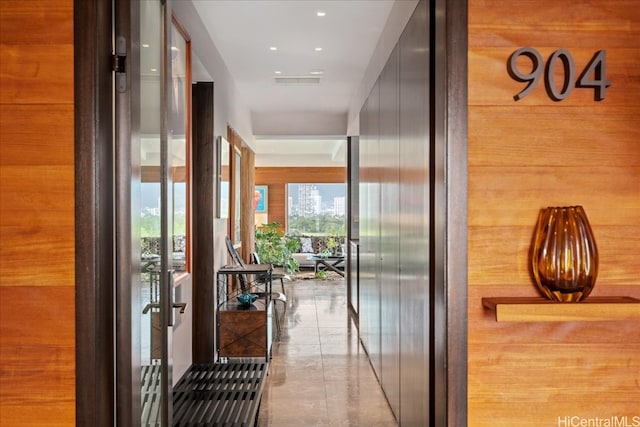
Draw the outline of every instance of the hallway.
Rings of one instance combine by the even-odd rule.
[[[393,426],[397,425],[357,336],[357,331],[347,313],[346,280],[298,280],[286,283],[288,306],[281,339],[274,344],[272,360],[262,399],[259,426],[295,427],[306,426]]]

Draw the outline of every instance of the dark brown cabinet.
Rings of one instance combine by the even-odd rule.
[[[246,269],[224,268],[218,271],[217,276],[218,287],[217,332],[218,357],[237,358],[245,358],[264,357],[267,362],[270,358],[273,340],[273,302],[270,297],[271,286],[270,279],[266,291],[256,292],[261,296],[249,306],[242,305],[236,300],[235,295],[229,297],[227,282],[229,277],[240,274],[255,273],[269,274],[270,270],[257,271],[258,267],[251,265]]]

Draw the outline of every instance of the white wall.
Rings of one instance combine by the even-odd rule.
[[[389,17],[365,72],[364,77],[359,87],[353,97],[349,108],[347,122],[347,135],[360,135],[359,122],[359,115],[363,105],[380,74],[408,21],[416,7],[418,0],[396,0],[393,6]]]
[[[227,124],[233,127],[236,131],[249,146],[253,147],[254,142],[250,111],[239,95],[232,77],[227,68],[214,43],[203,24],[191,1],[174,1],[172,5],[174,14],[190,36],[193,56],[193,81],[214,81],[214,131],[216,135],[227,135]]]
[[[191,39],[192,55],[192,77],[194,82],[214,82],[214,135],[227,137],[227,125],[231,126],[252,149],[255,143],[253,136],[250,111],[239,95],[232,77],[190,0],[172,2],[174,15],[186,31]],[[182,371],[191,364],[191,351],[185,347],[191,345],[192,330],[191,325],[192,320],[191,315],[192,305],[190,305],[188,316],[184,317],[182,324],[174,329],[174,369],[176,373],[175,378],[180,378]],[[221,266],[227,264],[227,256],[224,239],[227,234],[227,219],[216,219],[214,223],[214,235],[215,253],[212,267],[217,271]],[[191,298],[192,290],[190,282],[183,290],[183,298]]]

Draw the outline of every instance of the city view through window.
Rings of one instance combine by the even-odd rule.
[[[140,201],[141,205],[140,232],[140,237],[159,237],[161,225],[160,218],[160,192],[161,190],[159,182],[146,182],[141,184]],[[173,218],[171,235],[186,235],[186,187],[184,182],[177,182],[172,185],[175,190],[173,194]]]
[[[294,234],[317,235],[335,235],[342,236],[346,235],[346,184],[329,184],[289,183],[288,187],[287,232]]]
[[[346,236],[346,184],[318,184],[288,183],[287,231],[294,234],[315,235],[329,235]],[[143,183],[141,194],[141,237],[154,236],[160,236],[160,183]],[[186,202],[183,197],[174,197],[173,201],[174,227],[172,234],[185,234]],[[183,187],[185,183],[175,183],[174,185]]]

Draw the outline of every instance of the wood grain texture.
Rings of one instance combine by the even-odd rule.
[[[226,310],[222,309],[219,313],[219,356],[236,357],[261,357],[266,355],[267,351],[267,315],[264,303],[257,301],[253,304],[259,308],[255,310]]]
[[[481,301],[482,295],[509,296],[524,296],[525,290],[508,286],[492,286],[485,289],[470,287],[469,317],[479,326],[469,328],[469,415],[469,426],[506,426],[521,425],[528,426],[557,425],[557,416],[602,417],[637,414],[637,379],[640,345],[636,321],[564,322],[526,322],[520,323],[496,322],[493,311],[483,308]],[[638,298],[640,291],[638,286],[621,286],[610,289],[609,295],[628,295]]]
[[[470,426],[531,426],[556,425],[563,416],[602,417],[638,415],[636,402],[640,400],[640,331],[637,321],[553,322],[498,323],[481,304],[482,297],[539,296],[531,276],[528,257],[538,210],[547,206],[584,205],[600,252],[599,275],[591,296],[619,295],[638,298],[640,291],[640,264],[637,257],[640,240],[640,111],[640,82],[638,71],[640,67],[640,12],[636,2],[625,0],[599,1],[523,1],[505,13],[499,0],[473,0],[469,2],[469,38],[468,239],[469,317],[468,402]],[[526,46],[536,48],[545,59],[560,47],[572,53],[578,74],[597,50],[607,51],[606,77],[612,82],[603,101],[593,101],[593,90],[574,88],[568,98],[559,102],[550,100],[542,83],[528,96],[517,102],[512,97],[524,87],[509,77],[506,70],[507,59],[514,50]],[[556,72],[557,82],[563,78]]]
[[[73,425],[75,418],[75,334],[74,287],[62,286],[57,287],[1,286],[0,334],[2,341],[0,348],[0,388],[1,392],[0,425],[14,426],[53,425]]]
[[[482,298],[482,303],[485,308],[494,311],[498,322],[555,322],[578,321],[584,322],[599,321],[610,321],[629,320],[640,321],[640,300],[629,297],[599,297],[590,295],[587,299],[579,303],[560,303],[541,297],[531,297],[523,298],[513,297],[491,298]]]
[[[43,425],[73,425],[75,421],[75,299],[74,166],[74,149],[73,0],[43,0],[22,2],[0,1],[0,159],[0,341],[0,425],[22,426]]]
[[[255,247],[255,225],[253,220],[255,213],[253,204],[255,192],[255,177],[253,173],[244,173],[242,178],[241,193],[241,198],[242,202],[241,207],[242,225],[241,229],[242,243],[242,251],[241,255],[246,262],[250,262],[250,256]],[[242,171],[253,171],[255,167],[255,155],[253,151],[245,146],[242,151]]]

